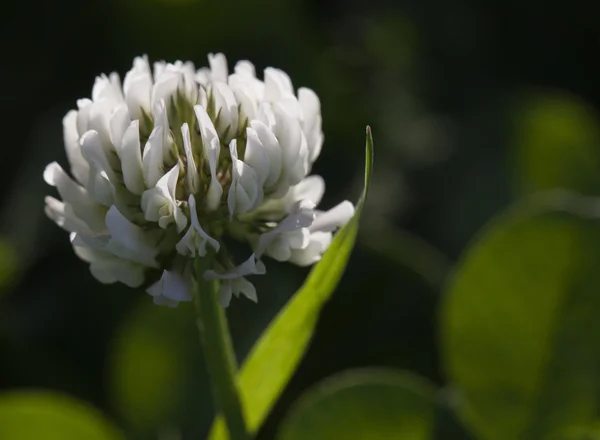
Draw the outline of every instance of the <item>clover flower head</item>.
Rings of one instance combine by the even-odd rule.
[[[176,306],[180,301],[191,301],[192,259],[214,255],[212,267],[203,274],[204,278],[221,280],[220,300],[225,307],[235,294],[257,301],[256,290],[247,277],[266,273],[263,256],[304,266],[318,261],[331,242],[333,233],[353,216],[354,206],[346,200],[327,212],[315,209],[324,194],[324,179],[309,173],[323,145],[320,101],[312,90],[302,87],[296,92],[288,75],[279,69],[266,68],[262,80],[257,77],[254,66],[248,61],[239,61],[230,74],[224,54],[209,54],[209,67],[196,70],[191,62],[157,62],[151,67],[146,56],[136,58],[122,84],[117,73],[96,77],[90,99],[78,99],[76,110],[69,111],[63,120],[64,139],[70,174],[54,161],[44,171],[44,181],[56,188],[60,198],[46,197],[46,214],[68,233],[76,255],[89,264],[92,275],[104,283],[120,282],[132,287],[144,286],[157,304]],[[248,245],[249,257],[241,263],[232,259],[224,240],[227,236]]]

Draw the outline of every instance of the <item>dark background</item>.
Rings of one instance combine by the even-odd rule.
[[[268,65],[284,69],[295,85],[313,88],[321,99],[326,143],[314,170],[326,178],[325,208],[344,198],[356,199],[360,189],[364,159],[364,129],[368,123],[373,129],[376,151],[373,186],[358,243],[342,283],[323,312],[313,344],[259,437],[271,438],[290,403],[306,388],[334,372],[355,366],[382,365],[412,370],[442,385],[445,377],[438,357],[436,314],[444,279],[475,233],[489,218],[529,189],[522,179],[523,162],[521,154],[543,129],[548,102],[573,125],[573,132],[598,130],[596,108],[600,103],[600,28],[594,2],[490,1],[308,1],[279,0],[231,1],[183,0],[73,1],[55,2],[4,2],[1,23],[3,64],[0,70],[2,142],[0,169],[1,235],[4,266],[13,265],[17,270],[2,286],[0,301],[0,389],[40,387],[59,390],[93,403],[136,438],[159,438],[165,432],[181,432],[186,439],[205,433],[213,413],[189,307],[184,305],[175,311],[154,307],[146,293],[97,283],[73,253],[66,234],[43,215],[43,196],[55,193],[42,180],[44,166],[55,159],[65,165],[61,120],[77,99],[90,96],[95,75],[117,71],[123,78],[135,55],[148,54],[150,60],[192,60],[198,68],[207,64],[206,53],[224,51],[231,67],[239,59],[251,60],[259,71]],[[306,271],[269,261],[267,278],[257,281],[259,304],[234,300],[228,312],[239,357],[243,357],[266,324],[301,283]]]

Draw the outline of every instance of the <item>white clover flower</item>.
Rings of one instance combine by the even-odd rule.
[[[103,283],[121,282],[132,287],[144,286],[157,304],[176,306],[180,301],[191,301],[192,263],[194,258],[214,257],[211,268],[204,273],[205,279],[221,279],[221,303],[226,306],[234,294],[257,300],[256,290],[247,277],[266,273],[263,256],[304,266],[317,262],[331,242],[333,233],[354,215],[354,206],[346,200],[327,212],[315,210],[324,193],[325,185],[321,177],[308,175],[321,150],[323,139],[319,98],[311,89],[301,88],[296,93],[288,76],[280,69],[266,68],[263,81],[256,77],[254,65],[247,61],[239,61],[230,75],[224,54],[209,54],[209,67],[196,70],[191,62],[155,63],[152,70],[146,56],[136,58],[121,87],[117,73],[97,77],[92,90],[92,99],[81,99],[63,120],[65,146],[71,177],[55,162],[46,167],[44,178],[49,185],[55,186],[61,199],[46,197],[46,214],[69,233],[76,254],[90,265],[91,274]],[[248,259],[240,264],[231,259],[224,241],[227,236],[247,244],[250,250]]]

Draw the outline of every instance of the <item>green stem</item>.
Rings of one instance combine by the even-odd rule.
[[[195,259],[194,266],[195,271],[194,284],[194,301],[197,319],[197,323],[203,348],[205,361],[211,378],[214,399],[216,406],[222,413],[226,421],[230,436],[230,440],[247,440],[249,436],[246,427],[236,381],[236,373],[237,367],[224,310],[218,301],[219,289],[219,280],[204,280],[203,275],[211,258],[204,257]]]

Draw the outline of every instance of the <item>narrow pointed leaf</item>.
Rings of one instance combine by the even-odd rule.
[[[367,128],[365,185],[354,216],[347,225],[340,230],[318,264],[313,268],[304,284],[294,295],[285,307],[276,317],[252,349],[239,374],[239,384],[247,425],[251,433],[256,432],[268,414],[294,372],[306,349],[312,336],[320,310],[335,289],[342,275],[355,242],[362,209],[368,190],[373,160],[373,145],[370,128]],[[214,440],[228,438],[222,417],[218,417],[213,427],[210,438]]]

